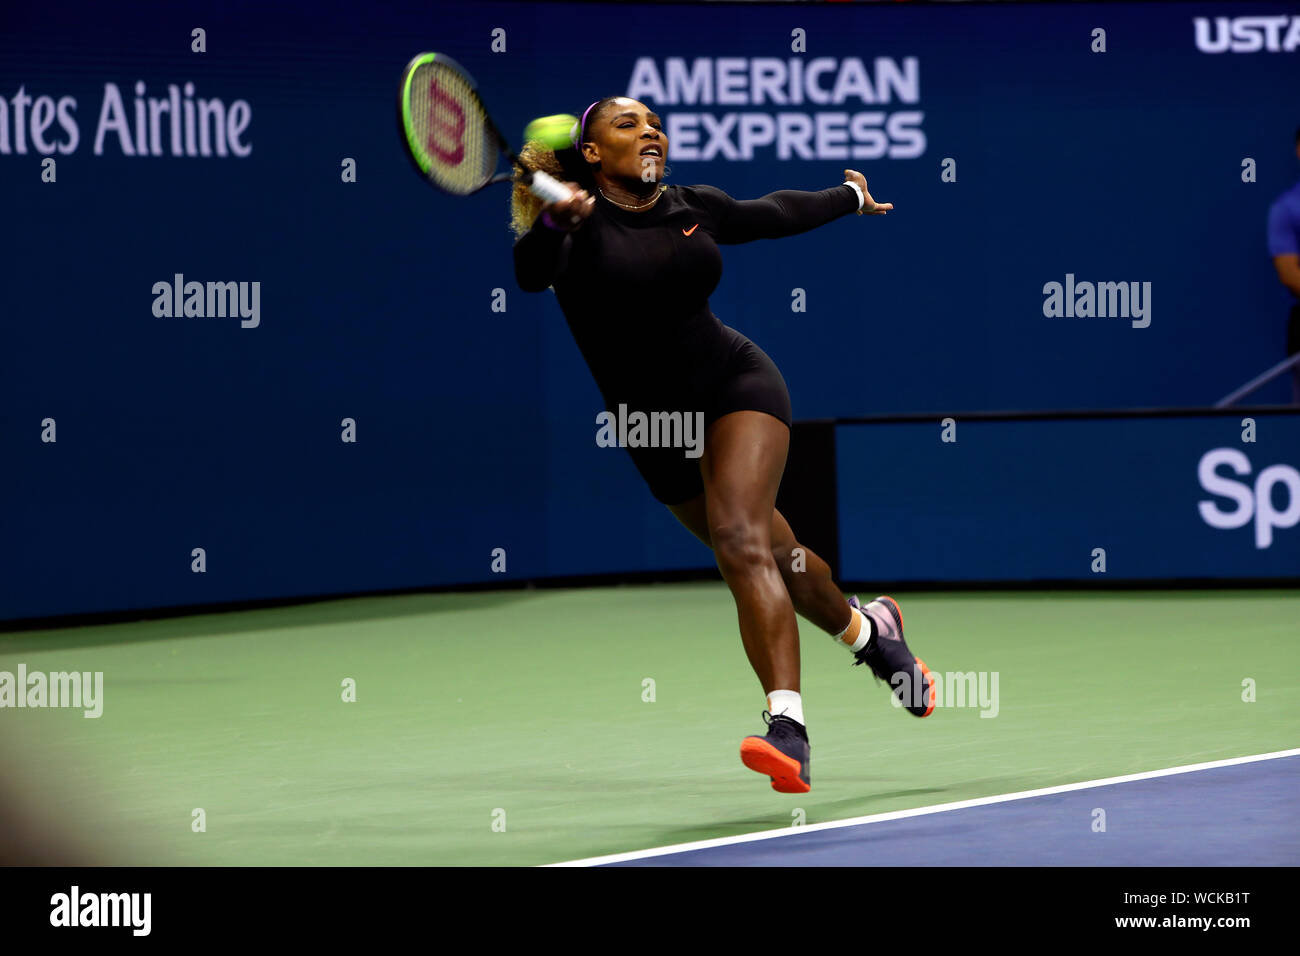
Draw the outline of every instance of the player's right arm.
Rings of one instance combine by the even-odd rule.
[[[1296,215],[1279,199],[1270,207],[1267,224],[1267,246],[1280,281],[1295,297],[1300,298],[1300,222],[1296,221]]]
[[[1300,300],[1300,254],[1291,253],[1273,256],[1273,262],[1280,281],[1296,297]]]
[[[594,207],[594,198],[573,183],[565,183],[574,191],[572,196],[562,201],[548,204],[543,207],[531,229],[515,243],[513,251],[517,283],[523,291],[542,291],[551,286],[555,278],[564,272],[571,243],[570,234],[584,223]]]

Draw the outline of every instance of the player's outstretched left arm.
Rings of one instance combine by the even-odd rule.
[[[846,169],[844,173],[846,180],[856,183],[862,191],[865,199],[864,204],[857,214],[880,215],[885,215],[888,211],[893,209],[893,203],[877,203],[869,193],[865,177],[858,171]]]
[[[860,214],[883,215],[894,208],[892,203],[879,203],[870,195],[865,178],[856,170],[844,170],[845,178],[858,186],[865,200],[859,209],[857,191],[842,185],[819,191],[781,190],[753,200],[736,200],[720,190],[709,186],[693,187],[711,205],[715,220],[714,238],[721,244],[736,244],[761,239],[780,238],[799,234],[830,222],[854,210]]]

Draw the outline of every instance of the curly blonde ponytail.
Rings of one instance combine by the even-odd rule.
[[[530,230],[545,203],[541,198],[533,194],[516,173],[511,196],[511,226],[517,237],[521,237]],[[518,154],[520,164],[530,171],[542,171],[560,180],[566,180],[570,178],[554,151],[538,141],[528,141]]]
[[[521,165],[531,171],[541,170],[563,181],[575,182],[594,196],[596,189],[596,182],[592,170],[576,148],[553,150],[540,141],[532,140],[526,142],[518,155]],[[511,227],[518,238],[530,230],[545,203],[520,182],[516,173],[511,200]],[[601,98],[588,109],[582,140],[588,142],[592,141],[591,130],[597,118],[608,104],[618,99],[617,94]]]

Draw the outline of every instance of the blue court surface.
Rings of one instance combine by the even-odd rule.
[[[865,822],[850,821],[755,834],[694,849],[660,848],[643,857],[635,854],[577,862],[595,865],[650,866],[1296,866],[1300,858],[1300,753],[1287,751],[1280,755],[1156,773],[1045,791],[1038,795],[1010,795],[974,806],[924,808]]]

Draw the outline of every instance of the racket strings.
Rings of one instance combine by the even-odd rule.
[[[458,72],[434,61],[417,67],[411,77],[409,123],[412,150],[422,168],[440,187],[452,192],[470,193],[484,185],[494,172],[498,152],[484,112],[472,88]]]

